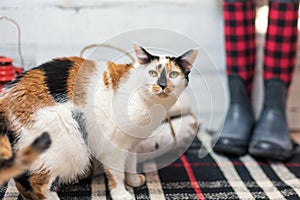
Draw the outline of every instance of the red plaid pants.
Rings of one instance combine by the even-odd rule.
[[[298,12],[299,3],[292,0],[291,2],[282,2],[270,1],[269,5],[268,26],[264,49],[264,79],[267,80],[274,78],[280,78],[287,86],[290,84],[294,69],[297,46],[297,36],[298,30],[297,28]],[[254,1],[225,1],[224,6],[225,43],[227,72],[228,75],[236,75],[240,76],[247,86],[248,89],[251,89],[251,85],[253,78],[255,62],[255,15],[256,17],[255,9],[256,9]]]

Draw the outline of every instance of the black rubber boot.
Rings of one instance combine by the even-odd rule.
[[[289,134],[287,121],[285,112],[286,104],[287,92],[287,88],[285,84],[279,79],[269,79],[265,84],[265,90],[264,105],[259,119],[254,130],[251,140],[249,148],[249,152],[252,156],[278,160],[286,160],[291,157],[293,148],[293,144],[290,138]]]
[[[215,144],[213,147],[213,150],[218,153],[236,156],[240,156],[245,155],[248,151],[248,146],[251,134],[254,124],[254,117],[251,106],[247,91],[245,84],[239,76],[230,75],[228,78],[230,97],[230,105],[225,118],[225,122],[219,138],[214,138],[212,145]]]

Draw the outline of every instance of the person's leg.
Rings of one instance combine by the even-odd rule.
[[[230,104],[227,112],[223,129],[221,130],[220,137],[213,140],[214,150],[219,153],[238,155],[243,155],[247,153],[249,140],[253,125],[254,125],[254,119],[249,98],[252,83],[255,61],[255,22],[256,10],[254,1],[236,1],[224,0],[224,14],[226,61],[228,80],[230,99]]]
[[[226,61],[226,68],[228,76],[237,76],[241,78],[246,85],[248,93],[250,92],[253,78],[255,61],[255,21],[256,13],[255,2],[251,0],[224,0],[224,27],[225,39]]]
[[[290,84],[292,78],[297,47],[297,39],[298,31],[297,27],[299,0],[278,0],[269,2],[269,9],[268,26],[265,43],[264,68],[265,93],[263,110],[257,123],[250,144],[249,151],[253,156],[257,156],[281,160],[285,160],[291,156],[293,144],[289,136],[288,128],[285,110],[286,106],[287,90]]]

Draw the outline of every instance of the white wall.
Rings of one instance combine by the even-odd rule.
[[[131,0],[127,1],[117,0],[46,0],[42,1],[38,0],[22,1],[0,0],[0,16],[3,15],[13,18],[18,22],[22,30],[22,48],[26,63],[26,68],[34,66],[55,57],[78,55],[81,48],[88,44],[95,43],[100,43],[109,39],[112,37],[124,32],[142,28],[153,27],[172,30],[180,33],[190,38],[204,48],[199,58],[199,69],[203,76],[199,74],[194,74],[193,80],[195,92],[199,97],[198,102],[200,110],[197,114],[203,119],[206,127],[212,126],[215,127],[219,126],[222,115],[225,110],[225,96],[224,86],[222,82],[224,78],[224,53],[222,8],[218,0]],[[16,58],[16,64],[19,65],[19,61],[16,53],[16,28],[6,22],[0,22],[0,55],[3,54]],[[171,39],[166,36],[163,38],[156,38],[151,35],[143,37],[148,45],[152,42]],[[185,47],[179,45],[178,41],[171,41],[181,51],[186,51]],[[220,71],[221,75],[216,72],[216,68]]]
[[[216,62],[218,66],[224,65],[219,57],[223,55],[222,42],[216,43],[211,40],[222,41],[222,20],[220,10],[216,1],[192,0],[158,0],[154,1],[148,0],[131,0],[127,1],[115,0],[57,0],[53,1],[49,0],[40,1],[36,0],[26,1],[22,1],[0,0],[0,15],[5,15],[14,19],[19,23],[22,29],[22,45],[31,44],[36,46],[37,56],[37,62],[39,63],[48,59],[54,56],[70,55],[77,54],[82,46],[92,43],[98,43],[106,40],[118,34],[138,28],[151,27],[163,28],[177,31],[191,38],[205,47]],[[7,44],[12,45],[16,43],[15,28],[5,23],[0,21],[0,39],[1,45]]]

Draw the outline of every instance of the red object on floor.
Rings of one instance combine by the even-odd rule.
[[[0,56],[0,90],[2,90],[3,86],[4,86],[9,82],[13,80],[19,75],[23,72],[23,68],[17,67],[13,65],[13,59],[8,57],[2,56]]]

